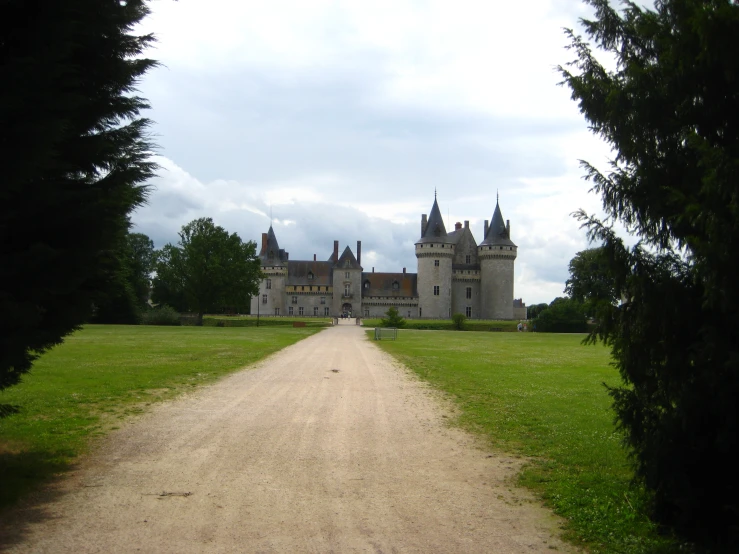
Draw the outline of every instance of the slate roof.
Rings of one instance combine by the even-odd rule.
[[[362,269],[354,255],[348,245],[343,252],[339,257],[339,259],[336,265],[337,268],[341,268]],[[333,255],[330,257],[333,258]]]
[[[421,237],[415,244],[437,242],[438,243],[449,243],[448,237],[436,198],[435,199],[426,226]]]
[[[403,298],[401,297],[418,297],[417,284],[417,274],[413,273],[365,273],[362,273],[362,297],[375,296]],[[394,288],[392,283],[397,283],[398,287]]]
[[[516,246],[510,239],[498,202],[496,202],[495,210],[486,236],[480,245],[487,245]]]
[[[272,226],[271,225],[267,234],[267,241],[263,244],[259,255],[262,261],[262,265],[277,264],[287,261],[288,256],[284,249],[280,249]],[[270,258],[270,252],[272,255]]]
[[[288,273],[286,285],[292,286],[295,285],[332,285],[332,275],[333,265],[331,262],[317,261],[288,261]],[[310,274],[314,275],[312,279],[308,278]]]

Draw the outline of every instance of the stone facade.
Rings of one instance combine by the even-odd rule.
[[[361,241],[357,242],[356,257],[348,245],[339,256],[339,242],[335,240],[332,255],[325,261],[292,261],[284,250],[280,249],[272,227],[263,235],[260,253],[264,275],[258,296],[252,298],[251,313],[267,315],[324,316],[337,317],[347,313],[355,317],[382,317],[392,305],[396,307],[401,315],[408,318],[449,319],[453,313],[462,313],[473,319],[514,319],[522,312],[514,309],[513,293],[514,265],[518,247],[510,240],[510,223],[504,221],[498,203],[489,226],[485,220],[483,241],[478,245],[471,232],[468,221],[456,224],[454,231],[446,232],[436,198],[429,216],[423,213],[421,221],[421,238],[415,243],[418,273],[384,273],[364,272],[361,263]]]

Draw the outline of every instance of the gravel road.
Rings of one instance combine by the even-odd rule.
[[[274,553],[313,552],[523,553],[573,551],[555,537],[559,522],[526,493],[511,484],[521,461],[482,450],[471,436],[446,424],[448,412],[441,398],[363,336],[361,327],[340,325],[321,332],[215,384],[180,399],[160,405],[109,436],[78,468],[50,489],[38,493],[0,525],[0,550],[12,552],[87,553],[97,552],[206,553],[235,552]]]

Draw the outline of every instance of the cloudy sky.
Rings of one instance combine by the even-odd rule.
[[[414,242],[419,238],[421,214],[430,212],[436,190],[447,228],[469,219],[476,240],[482,240],[483,220],[491,219],[498,193],[504,218],[511,220],[512,239],[518,246],[514,294],[528,304],[547,302],[562,294],[569,260],[588,243],[570,214],[579,207],[598,214],[601,202],[582,179],[579,158],[604,168],[609,150],[588,132],[585,121],[554,68],[571,60],[562,27],[577,27],[578,18],[590,15],[579,0],[531,0],[527,2],[384,0],[363,1],[285,0],[153,0],[143,31],[156,33],[158,45],[147,54],[162,63],[142,80],[139,91],[151,102],[160,171],[148,204],[133,215],[136,231],[148,234],[158,247],[177,240],[177,231],[187,222],[205,215],[243,239],[258,241],[272,221],[280,246],[290,252],[291,259],[328,259],[335,239],[353,248],[361,239],[365,271],[415,271]]]

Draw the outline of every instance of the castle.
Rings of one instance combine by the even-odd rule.
[[[490,225],[485,219],[483,241],[478,245],[471,232],[468,221],[456,223],[454,231],[447,232],[435,197],[430,215],[423,214],[421,220],[421,234],[415,245],[418,273],[393,273],[365,272],[361,264],[361,241],[357,241],[356,256],[348,246],[339,254],[339,241],[334,241],[333,251],[327,261],[309,260],[290,261],[288,252],[280,248],[272,226],[262,236],[260,256],[264,276],[261,282],[259,295],[251,299],[251,314],[269,315],[324,316],[383,317],[391,306],[396,307],[401,316],[411,318],[449,319],[454,313],[464,313],[468,318],[502,320],[526,317],[521,300],[513,301],[514,262],[517,256],[517,246],[510,240],[510,222],[505,222],[497,201]]]

